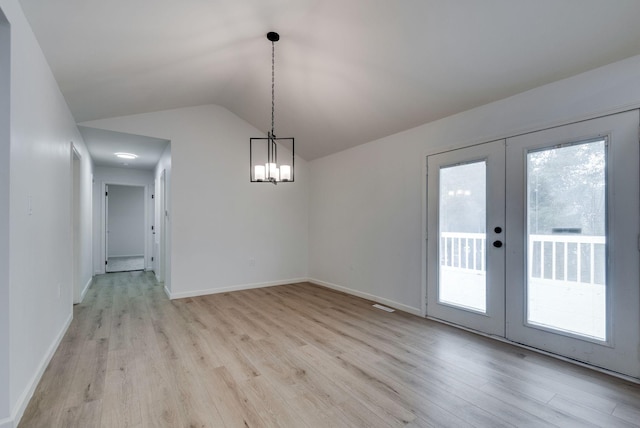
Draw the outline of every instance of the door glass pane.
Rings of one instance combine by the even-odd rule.
[[[440,265],[439,272],[438,297],[439,302],[486,313],[486,244],[485,240],[486,216],[486,162],[482,161],[448,167],[440,169],[439,214]]]
[[[558,147],[527,153],[527,201],[528,237],[527,320],[531,324],[606,341],[606,142],[602,139],[563,147]]]

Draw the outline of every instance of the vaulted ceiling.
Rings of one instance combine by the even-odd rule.
[[[296,137],[296,149],[303,158],[310,160],[428,122],[640,53],[640,0],[150,0],[20,0],[24,10],[77,122],[116,116],[211,103],[221,105],[265,132],[270,129],[271,45],[265,36],[268,31],[278,31],[282,38],[276,45],[276,135]]]

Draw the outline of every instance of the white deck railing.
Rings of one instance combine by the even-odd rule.
[[[606,236],[568,235],[530,235],[528,254],[531,270],[530,275],[534,278],[553,280],[570,281],[591,284],[604,284],[606,280]]]
[[[531,268],[530,277],[549,280],[578,282],[590,284],[604,284],[606,280],[605,269],[606,263],[605,236],[559,235],[530,235],[527,257]],[[485,271],[486,235],[482,233],[460,233],[446,232],[441,234],[440,243],[440,265],[452,268],[470,271]]]
[[[479,271],[485,271],[486,237],[485,233],[467,233],[445,232],[441,233],[440,246],[440,255],[441,261],[439,265],[460,269]]]

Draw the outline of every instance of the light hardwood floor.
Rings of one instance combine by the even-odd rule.
[[[130,272],[97,276],[83,304],[74,307],[74,320],[40,382],[19,427],[365,427],[501,427],[505,426],[614,427],[640,426],[640,386],[441,324],[402,313],[387,313],[371,307],[371,302],[305,283],[169,301],[150,273]]]

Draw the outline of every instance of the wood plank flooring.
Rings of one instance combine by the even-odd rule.
[[[640,386],[402,312],[388,313],[371,307],[371,302],[305,283],[169,301],[151,273],[129,272],[97,276],[83,304],[74,307],[74,320],[41,380],[19,427],[452,427],[640,427]]]

